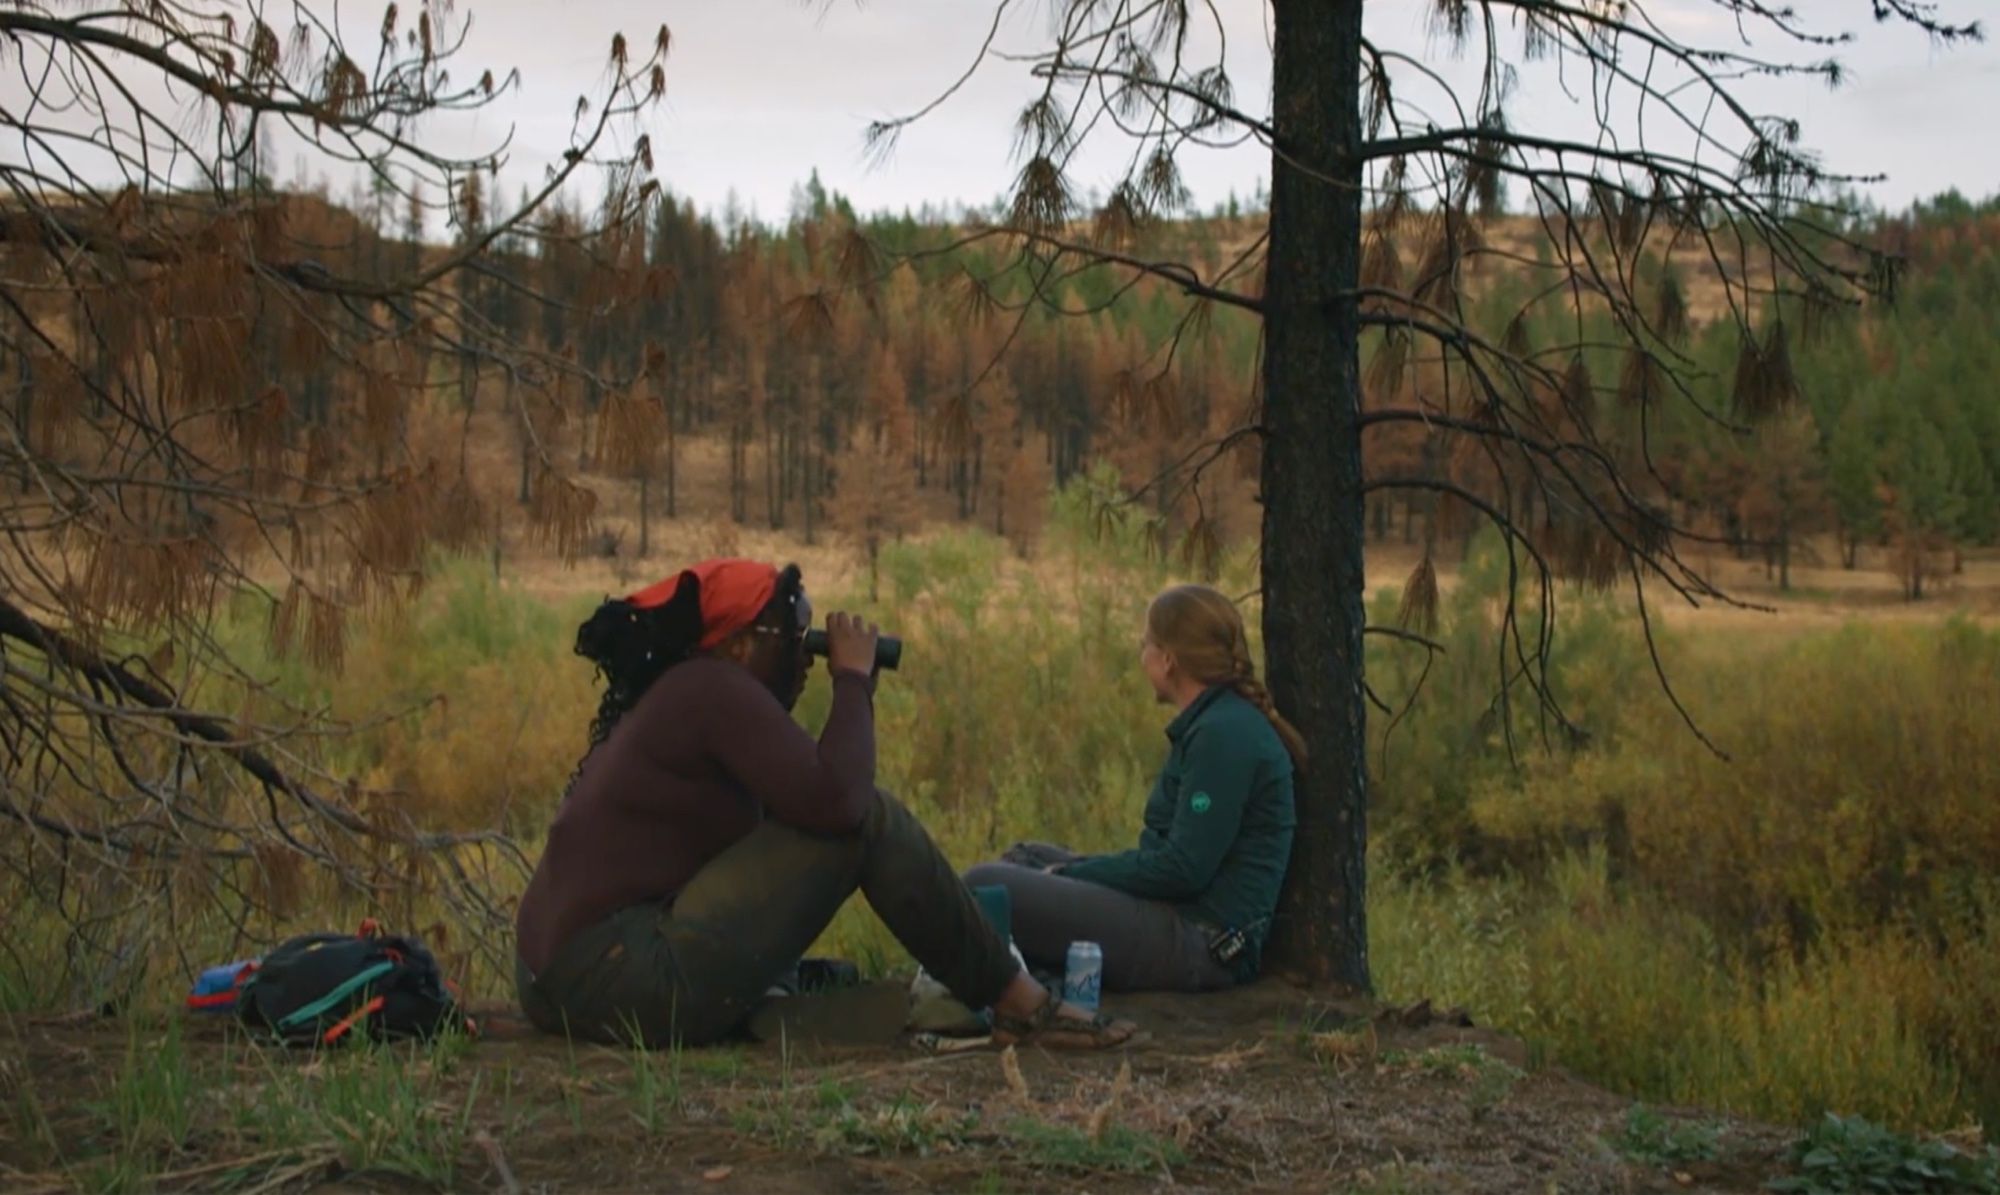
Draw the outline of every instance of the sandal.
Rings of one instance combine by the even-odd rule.
[[[1004,1046],[1034,1044],[1054,1049],[1081,1049],[1086,1050],[1116,1048],[1128,1044],[1137,1035],[1137,1026],[1132,1022],[1114,1020],[1100,1011],[1085,1019],[1062,1015],[1067,1005],[1053,989],[1049,989],[1043,1003],[1032,1013],[1025,1017],[1005,1015],[994,1009],[992,1039],[994,1044]]]

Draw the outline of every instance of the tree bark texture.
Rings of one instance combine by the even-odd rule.
[[[1313,755],[1297,780],[1299,831],[1270,946],[1270,965],[1315,985],[1370,989],[1364,904],[1367,782],[1365,759],[1363,535],[1364,531],[1358,354],[1362,131],[1359,88],[1363,0],[1278,0],[1273,4],[1275,129],[1266,302],[1262,550],[1263,621],[1270,687],[1276,703],[1308,741]]]

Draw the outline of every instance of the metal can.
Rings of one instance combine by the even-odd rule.
[[[1077,941],[1071,943],[1068,949],[1062,995],[1063,1001],[1084,1010],[1096,1011],[1100,1003],[1103,964],[1101,948],[1097,942]]]

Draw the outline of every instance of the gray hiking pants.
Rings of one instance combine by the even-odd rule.
[[[1010,893],[1013,940],[1031,966],[1061,973],[1071,941],[1099,942],[1103,957],[1103,988],[1115,992],[1159,991],[1202,992],[1234,986],[1235,976],[1211,956],[1207,944],[1213,932],[1186,919],[1171,905],[1142,899],[1099,884],[1046,873],[1042,868],[1081,857],[1063,848],[1039,843],[1023,843],[1007,851],[1002,861],[974,866],[963,877],[968,887],[1002,886]]]
[[[538,975],[516,960],[516,991],[528,1019],[542,1030],[608,1044],[699,1045],[723,1039],[749,1018],[773,983],[796,963],[857,888],[898,940],[956,997],[973,1009],[991,1005],[1021,968],[918,820],[888,794],[879,792],[859,831],[820,837],[768,820],[708,862],[671,904],[639,904],[612,914],[573,937]]]

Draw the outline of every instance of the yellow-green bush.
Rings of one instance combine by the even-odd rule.
[[[1512,768],[1482,703],[1492,691],[1497,610],[1489,557],[1475,556],[1440,633],[1455,656],[1472,649],[1481,663],[1436,667],[1409,728],[1412,744],[1378,777],[1373,959],[1386,992],[1464,1001],[1583,1072],[1634,1092],[1789,1118],[1826,1109],[1863,1112],[1904,1125],[1937,1125],[1969,1113],[2000,1114],[2000,969],[1993,961],[2000,866],[2000,718],[2000,635],[1971,625],[1862,626],[1772,640],[1749,631],[1663,637],[1662,652],[1681,698],[1728,760],[1690,734],[1653,679],[1635,620],[1600,602],[1565,602],[1564,640],[1549,662],[1550,684],[1590,740],[1527,750]],[[1377,689],[1409,683],[1412,662],[1371,655]],[[1534,727],[1515,709],[1517,743]]]
[[[1959,622],[1941,628],[1857,627],[1760,654],[1751,666],[1705,669],[1702,700],[1733,760],[1725,764],[1670,733],[1644,732],[1620,756],[1647,762],[1622,780],[1634,861],[1640,875],[1672,900],[1718,920],[1751,926],[1787,925],[1806,931],[1905,922],[1934,923],[1966,907],[1978,882],[2000,863],[2000,817],[1992,805],[2000,777],[2000,636]]]
[[[1957,1051],[1935,1037],[1935,1017],[1948,1022],[1976,1011],[1978,986],[1992,975],[1992,944],[1984,938],[1958,938],[1940,951],[1896,931],[1856,936],[1814,947],[1799,960],[1781,959],[1759,971],[1725,956],[1700,920],[1612,884],[1601,854],[1563,857],[1541,879],[1473,879],[1457,873],[1439,884],[1381,876],[1371,892],[1371,954],[1383,995],[1467,1005],[1481,1020],[1522,1036],[1544,1057],[1600,1082],[1649,1099],[1705,1105],[1781,1121],[1803,1122],[1825,1111],[1857,1113],[1908,1128],[1952,1126],[1984,1105],[1976,1071],[1991,1065],[1992,1034]]]
[[[366,614],[350,626],[343,665],[333,673],[313,669],[295,655],[271,660],[265,653],[266,608],[247,603],[237,606],[223,636],[254,675],[275,675],[275,693],[298,705],[324,708],[356,733],[325,738],[305,748],[329,771],[352,777],[365,788],[392,794],[399,807],[432,828],[538,830],[587,740],[587,722],[596,701],[590,666],[571,652],[575,628],[594,602],[588,597],[562,609],[526,596],[474,561],[446,562],[413,601]]]

